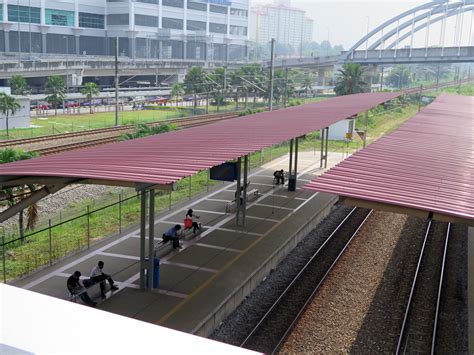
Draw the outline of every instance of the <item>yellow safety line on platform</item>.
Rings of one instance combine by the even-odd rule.
[[[175,313],[179,310],[206,287],[225,271],[243,256],[262,240],[268,236],[273,230],[279,226],[296,212],[301,207],[318,195],[317,192],[297,209],[286,216],[277,224],[271,227],[269,231],[260,237],[251,244],[238,255],[228,263],[224,267],[211,277],[195,290],[189,294],[187,298],[179,303],[168,312],[155,323],[158,325],[160,325],[171,317]]]

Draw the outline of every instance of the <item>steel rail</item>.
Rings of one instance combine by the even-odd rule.
[[[448,245],[450,237],[451,223],[449,223],[447,228],[445,244],[443,255],[442,266],[441,264],[440,280],[438,290],[437,300],[436,305],[436,309],[434,322],[433,331],[431,350],[431,355],[434,355],[435,348],[436,342],[437,327],[438,325],[439,313],[441,298],[442,289],[443,285],[445,269],[447,253]]]
[[[418,276],[422,261],[424,254],[425,247],[428,239],[428,236],[430,232],[432,224],[432,219],[428,223],[422,247],[420,253],[417,266],[414,277],[405,313],[400,333],[396,351],[396,355],[400,355],[400,350],[406,327],[407,321],[410,311],[413,297],[416,286]]]
[[[48,135],[37,137],[16,139],[0,141],[0,147],[4,147],[34,143],[52,140],[65,139],[78,136],[100,134],[110,132],[119,132],[127,130],[134,129],[137,125],[124,125],[124,126],[104,128],[83,130],[83,131],[65,133],[53,135]],[[164,121],[149,122],[143,124],[150,126],[163,124],[178,124],[192,121],[222,117],[237,117],[238,113],[233,112],[222,114],[223,113],[206,115],[185,117],[181,118],[162,120]]]
[[[43,148],[30,150],[44,156],[45,155],[53,154],[65,151],[95,146],[98,145],[116,142],[119,136],[114,136],[110,137],[107,137],[85,141],[71,143]],[[180,123],[179,128],[183,129],[200,126],[236,117],[235,115],[230,115],[228,116],[222,116],[209,118],[205,118],[195,119],[191,121],[185,121]]]
[[[327,244],[332,240],[334,236],[349,219],[358,208],[354,207],[318,249],[285,289],[282,293],[260,320],[250,333],[239,346],[244,347],[252,337],[260,328],[263,323],[280,303],[290,290],[312,263],[316,257],[320,255]],[[344,247],[330,266],[302,307],[272,351],[272,354],[277,352],[307,307],[314,297],[316,293],[342,255],[350,244],[358,232],[373,212],[373,210],[370,210],[366,217],[365,217]]]

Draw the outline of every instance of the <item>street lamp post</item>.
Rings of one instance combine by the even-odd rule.
[[[365,16],[367,20],[367,25],[366,38],[366,42],[365,57],[367,60],[368,54],[368,40],[369,28],[370,18],[369,16]]]

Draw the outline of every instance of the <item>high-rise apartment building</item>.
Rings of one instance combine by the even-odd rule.
[[[305,11],[291,6],[289,0],[276,0],[271,4],[255,6],[251,8],[250,39],[260,44],[268,44],[272,38],[276,39],[277,43],[293,47],[296,52],[300,52],[301,44],[312,41],[313,21],[305,16]]]
[[[233,60],[245,59],[247,55],[249,12],[249,0],[0,0],[0,52],[16,52],[45,54],[96,55],[113,55],[115,38],[119,36],[119,50],[121,55],[140,58],[184,59]]]

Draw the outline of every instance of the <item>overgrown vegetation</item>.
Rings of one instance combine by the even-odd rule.
[[[155,126],[150,126],[143,124],[136,126],[136,131],[132,133],[128,133],[121,135],[119,139],[120,141],[129,140],[140,138],[152,135],[156,135],[162,133],[173,131],[178,129],[177,125],[171,124],[162,124]]]

